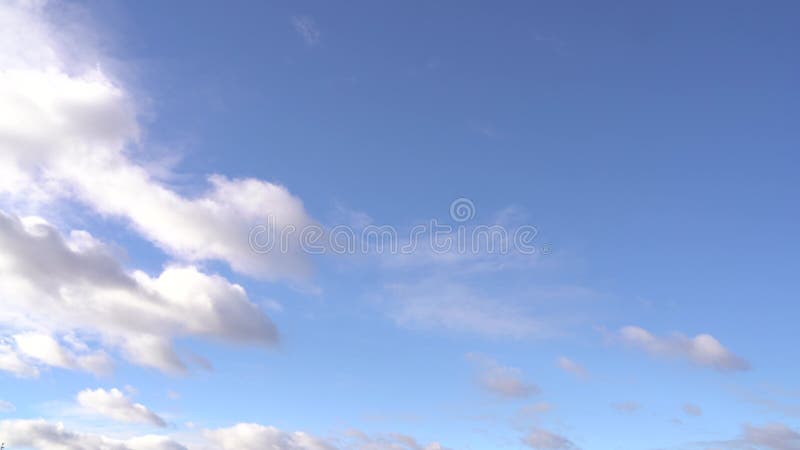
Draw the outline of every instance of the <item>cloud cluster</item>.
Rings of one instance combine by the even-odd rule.
[[[635,347],[655,356],[662,356],[680,358],[699,366],[708,367],[720,371],[740,371],[747,370],[751,367],[748,362],[725,348],[719,341],[709,334],[701,334],[691,338],[678,333],[665,337],[657,337],[642,328],[634,326],[626,326],[619,331],[618,336],[623,343]]]
[[[244,289],[216,275],[206,275],[193,266],[169,266],[155,279],[141,271],[127,272],[114,257],[111,248],[83,231],[74,231],[67,238],[51,225],[37,217],[20,217],[0,212],[0,246],[4,251],[0,256],[0,294],[5,300],[0,322],[11,336],[0,337],[0,369],[22,376],[37,376],[40,365],[83,370],[98,374],[107,373],[111,365],[110,357],[101,348],[116,348],[129,362],[170,372],[183,372],[187,367],[173,348],[172,339],[179,337],[204,337],[251,344],[269,344],[277,340],[277,332],[271,321],[248,297]]]
[[[100,388],[94,390],[88,389],[79,392],[76,397],[78,404],[87,410],[100,415],[105,416],[117,421],[135,423],[145,423],[162,427],[166,426],[166,422],[158,415],[140,403],[135,403],[121,391],[115,388],[108,390]]]
[[[255,179],[230,179],[220,175],[208,176],[208,186],[190,195],[169,186],[161,172],[134,158],[142,137],[135,100],[128,90],[104,69],[104,59],[74,27],[54,26],[55,16],[46,2],[13,1],[0,3],[0,203],[7,212],[0,212],[0,295],[5,300],[0,319],[0,369],[21,376],[37,376],[44,365],[104,374],[111,369],[112,359],[106,351],[111,348],[133,363],[171,372],[186,371],[186,362],[174,351],[173,340],[183,337],[201,337],[240,343],[269,344],[278,339],[274,325],[248,297],[243,288],[218,275],[203,273],[198,264],[211,260],[225,261],[236,272],[264,279],[304,280],[311,268],[296,240],[288,238],[282,251],[259,255],[249,250],[248,233],[254,224],[269,223],[277,227],[304,226],[312,222],[301,201],[281,185]],[[158,275],[123,268],[111,247],[82,230],[65,235],[41,218],[10,212],[16,209],[53,213],[77,201],[104,217],[120,219],[174,260]]]
[[[238,272],[266,279],[302,279],[310,271],[309,262],[296,241],[288,238],[285,251],[260,255],[249,250],[248,233],[253,225],[269,223],[281,229],[292,225],[299,228],[312,223],[300,200],[280,185],[255,179],[230,179],[220,175],[208,176],[209,187],[195,195],[185,195],[172,188],[129,156],[141,134],[134,101],[124,87],[102,70],[101,61],[94,59],[82,64],[62,54],[65,31],[52,26],[42,6],[35,2],[20,4],[13,3],[0,5],[0,53],[7,55],[0,60],[0,165],[2,169],[0,191],[17,200],[43,199],[53,201],[66,198],[79,201],[103,215],[123,219],[144,237],[174,257],[186,261],[223,260]],[[80,49],[81,40],[72,45]]]
[[[252,423],[239,423],[229,427],[211,429],[181,435],[180,441],[171,436],[150,434],[121,439],[95,433],[87,433],[68,429],[61,422],[53,422],[42,419],[27,420],[10,420],[0,421],[0,435],[9,448],[26,448],[62,450],[232,450],[261,450],[265,449],[286,450],[448,450],[437,442],[423,444],[413,437],[402,434],[370,435],[358,430],[350,430],[340,437],[320,438],[304,432],[287,432],[275,427]]]
[[[76,432],[66,429],[63,424],[50,422],[40,419],[34,420],[12,420],[0,421],[0,434],[9,448],[23,448],[73,450],[188,450],[186,447],[166,436],[154,435],[145,435],[122,440],[109,438],[102,435]]]

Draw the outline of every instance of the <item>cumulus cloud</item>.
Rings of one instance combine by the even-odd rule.
[[[623,343],[642,350],[653,356],[662,356],[680,358],[699,366],[708,367],[720,371],[740,371],[747,370],[751,367],[747,361],[728,350],[715,338],[708,334],[701,334],[691,338],[681,334],[677,333],[667,337],[658,337],[653,335],[645,329],[634,326],[626,326],[619,331],[618,336]]]
[[[39,369],[33,365],[28,363],[21,358],[13,344],[13,338],[0,336],[0,370],[13,374],[19,377],[30,378],[39,376]]]
[[[699,406],[689,403],[685,403],[682,407],[682,411],[686,414],[690,416],[695,416],[695,417],[703,415],[702,414],[702,410]]]
[[[115,388],[108,390],[100,388],[94,390],[88,389],[82,391],[78,393],[76,399],[79,405],[91,412],[105,416],[117,421],[137,423],[145,423],[162,427],[166,426],[166,422],[158,415],[140,403],[135,403],[121,391]]]
[[[238,272],[266,279],[303,279],[310,271],[309,263],[294,234],[287,239],[283,250],[257,254],[250,250],[249,231],[256,224],[268,224],[279,231],[291,225],[299,228],[312,223],[300,200],[281,185],[251,178],[231,179],[218,175],[208,176],[208,188],[192,196],[177,192],[147,170],[146,165],[130,158],[130,150],[140,139],[141,131],[137,121],[135,104],[126,89],[103,71],[101,61],[93,58],[81,65],[67,56],[62,41],[69,40],[69,48],[80,48],[84,43],[79,39],[70,39],[63,29],[54,29],[39,2],[21,3],[11,2],[0,5],[0,54],[0,118],[0,190],[15,199],[40,199],[52,201],[65,197],[80,201],[105,216],[122,218],[144,237],[171,255],[185,261],[223,260]]]
[[[528,435],[523,438],[523,443],[531,448],[539,450],[577,450],[578,448],[575,444],[565,437],[541,428],[534,428]]]
[[[81,370],[100,375],[110,373],[112,364],[111,360],[103,350],[77,355],[67,349],[49,335],[35,332],[27,332],[13,336],[18,352],[25,357],[50,366],[68,369]]]
[[[205,436],[219,448],[223,450],[255,450],[270,449],[293,450],[331,450],[335,448],[322,440],[303,432],[286,432],[274,427],[251,423],[240,423],[231,427],[205,431]]]
[[[20,376],[37,376],[40,365],[83,370],[99,374],[105,373],[111,368],[110,358],[102,349],[107,347],[117,349],[130,362],[171,372],[181,372],[187,368],[172,346],[173,338],[195,336],[258,345],[271,344],[277,340],[276,328],[259,307],[250,301],[245,290],[220,276],[204,274],[192,266],[169,265],[157,278],[140,271],[127,272],[114,257],[110,247],[83,231],[74,231],[66,238],[53,226],[39,218],[16,216],[0,212],[0,280],[0,295],[4,300],[4,307],[0,312],[0,323],[11,331],[10,336],[0,337],[0,368]]]
[[[564,371],[572,374],[581,379],[587,379],[589,376],[588,372],[583,366],[576,362],[566,357],[562,356],[557,359],[556,363],[558,367]]]
[[[101,435],[75,432],[65,428],[63,424],[50,422],[40,419],[35,420],[12,420],[0,421],[0,434],[9,448],[26,448],[62,450],[187,450],[186,447],[166,436],[154,435],[145,435],[124,440],[114,439]]]
[[[467,355],[467,359],[475,364],[478,369],[478,382],[483,388],[492,393],[499,396],[509,398],[524,398],[539,393],[539,386],[525,381],[521,370],[517,368],[500,365],[498,362],[487,356],[475,353],[471,353]]]

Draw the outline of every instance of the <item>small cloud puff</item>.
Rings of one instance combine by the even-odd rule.
[[[711,368],[718,371],[740,371],[749,370],[750,364],[742,358],[736,355],[726,348],[715,338],[708,334],[700,334],[692,338],[676,333],[666,337],[657,337],[641,327],[633,326],[626,326],[619,331],[618,336],[623,343],[642,350],[651,355],[680,358],[699,366]]]

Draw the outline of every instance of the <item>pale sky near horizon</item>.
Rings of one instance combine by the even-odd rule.
[[[10,450],[343,450],[532,449],[635,450],[800,450],[800,392],[798,278],[800,99],[800,4],[793,2],[280,2],[0,0],[0,440]]]

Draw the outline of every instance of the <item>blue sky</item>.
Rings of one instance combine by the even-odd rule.
[[[348,2],[90,2],[12,1],[0,6],[0,294],[0,436],[10,449],[152,450],[255,449],[800,449],[800,367],[797,363],[798,183],[798,6],[792,2],[545,3],[531,2]],[[426,240],[405,255],[381,250],[363,233],[371,227],[391,228],[402,245],[415,227],[432,222],[468,233],[493,224],[505,231],[512,250],[435,251]],[[324,254],[312,254],[296,234],[287,237],[289,251],[251,249],[254,226],[322,230]],[[349,230],[368,251],[338,254],[329,239],[338,228]],[[512,235],[535,228],[531,253],[514,244]],[[468,208],[466,221],[452,212],[455,201]]]

